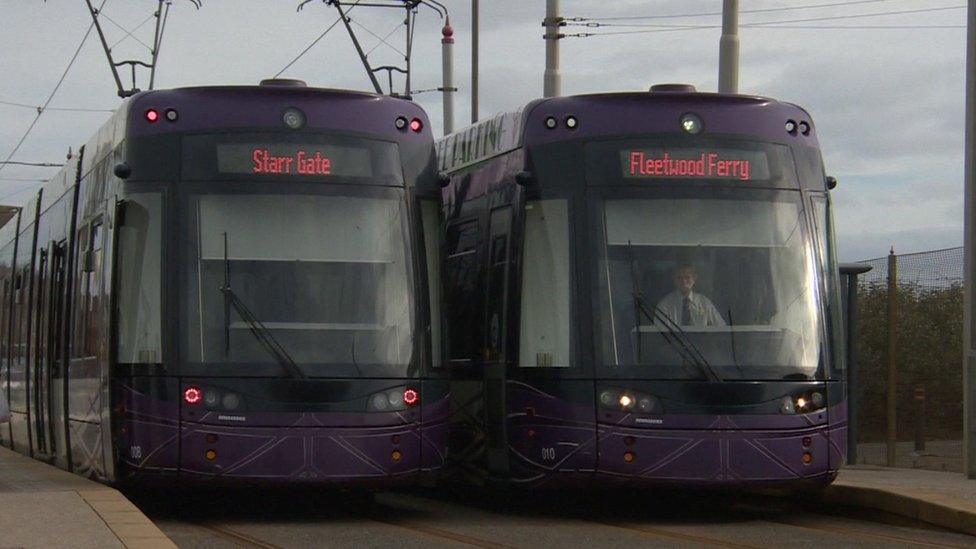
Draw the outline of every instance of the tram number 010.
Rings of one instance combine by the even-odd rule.
[[[542,448],[542,459],[547,461],[551,461],[556,459],[556,450],[552,446],[547,448]]]

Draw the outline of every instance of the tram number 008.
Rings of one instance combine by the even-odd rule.
[[[556,459],[556,450],[552,446],[547,448],[542,448],[542,459],[547,461],[551,461]]]

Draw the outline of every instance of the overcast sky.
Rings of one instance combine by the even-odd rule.
[[[841,6],[753,12],[745,11],[836,4],[837,0],[750,0],[741,2],[740,92],[770,96],[802,105],[814,116],[829,172],[841,182],[834,196],[841,259],[852,260],[883,256],[892,244],[899,253],[962,245],[966,9],[964,0],[891,0],[851,1]],[[722,0],[561,0],[564,17],[591,19],[581,23],[698,26],[694,29],[640,26],[565,27],[565,33],[649,32],[562,39],[563,94],[643,90],[655,82],[688,82],[707,92],[716,90],[720,16],[660,17],[721,12]],[[173,0],[155,81],[157,88],[213,84],[254,84],[279,72],[336,19],[335,9],[315,0],[296,12],[299,0],[204,0],[198,11],[189,0]],[[41,105],[52,92],[92,21],[80,0],[0,0],[0,102]],[[514,109],[542,93],[544,0],[481,0],[481,116]],[[340,24],[283,74],[318,86],[369,90],[370,84],[346,32]],[[112,110],[120,102],[96,33],[90,33],[49,107]],[[107,119],[108,113],[47,110],[12,160],[60,163],[70,145],[76,149]],[[156,6],[155,0],[106,0],[104,28],[117,59],[148,59],[148,48],[125,33],[145,22]],[[440,20],[434,11],[421,9],[415,38],[413,88],[422,89],[440,86]],[[449,8],[456,38],[457,122],[470,121],[470,0],[441,0]],[[9,166],[0,171],[0,203],[21,204],[53,169]],[[379,41],[362,27],[381,37],[401,26],[402,11],[357,7],[350,14],[366,50],[372,49]],[[6,159],[37,115],[35,110],[0,103],[0,160]],[[437,92],[415,96],[440,131],[442,102]],[[382,43],[370,55],[375,64],[400,64],[401,55]],[[132,34],[148,45],[152,40],[151,20]],[[387,40],[402,51],[405,37],[399,29]],[[780,28],[747,26],[776,20]],[[138,74],[138,86],[147,86],[147,74]],[[942,28],[881,28],[877,27],[937,26]]]

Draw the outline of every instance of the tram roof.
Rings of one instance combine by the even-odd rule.
[[[756,134],[781,132],[787,119],[805,120],[811,128],[805,139],[815,146],[815,132],[809,114],[799,106],[763,96],[688,91],[608,92],[536,99],[516,111],[501,113],[461,129],[439,139],[436,144],[438,152],[438,169],[446,171],[459,169],[527,145],[537,145],[551,142],[636,133],[678,131],[678,115],[655,125],[645,111],[631,112],[629,116],[619,116],[632,110],[659,107],[672,111],[697,112],[706,119],[706,128],[721,130],[715,133],[735,133],[745,125],[743,113],[751,114],[746,123],[754,125]],[[567,116],[577,117],[578,129],[559,127],[553,130],[544,127],[544,118],[555,117],[561,126]],[[727,123],[739,118],[739,125]],[[729,108],[735,108],[734,116],[729,115]],[[713,125],[708,122],[721,122]]]

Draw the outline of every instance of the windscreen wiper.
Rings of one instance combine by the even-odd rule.
[[[290,376],[301,379],[307,379],[305,373],[295,362],[266,326],[256,317],[232,289],[229,282],[229,263],[227,251],[227,236],[224,232],[224,259],[225,275],[224,284],[218,289],[223,293],[225,300],[225,330],[226,344],[229,350],[229,308],[233,307],[265,350],[273,357]]]
[[[649,311],[643,301],[642,296],[638,293],[634,293],[634,299],[642,314],[652,323],[659,324],[665,328],[666,332],[660,332],[669,344],[676,349],[684,360],[695,365],[700,372],[708,379],[712,381],[722,381],[722,379],[710,364],[694,343],[689,340],[686,333],[666,313],[656,306],[652,307],[653,313]],[[637,338],[642,337],[638,331]]]

